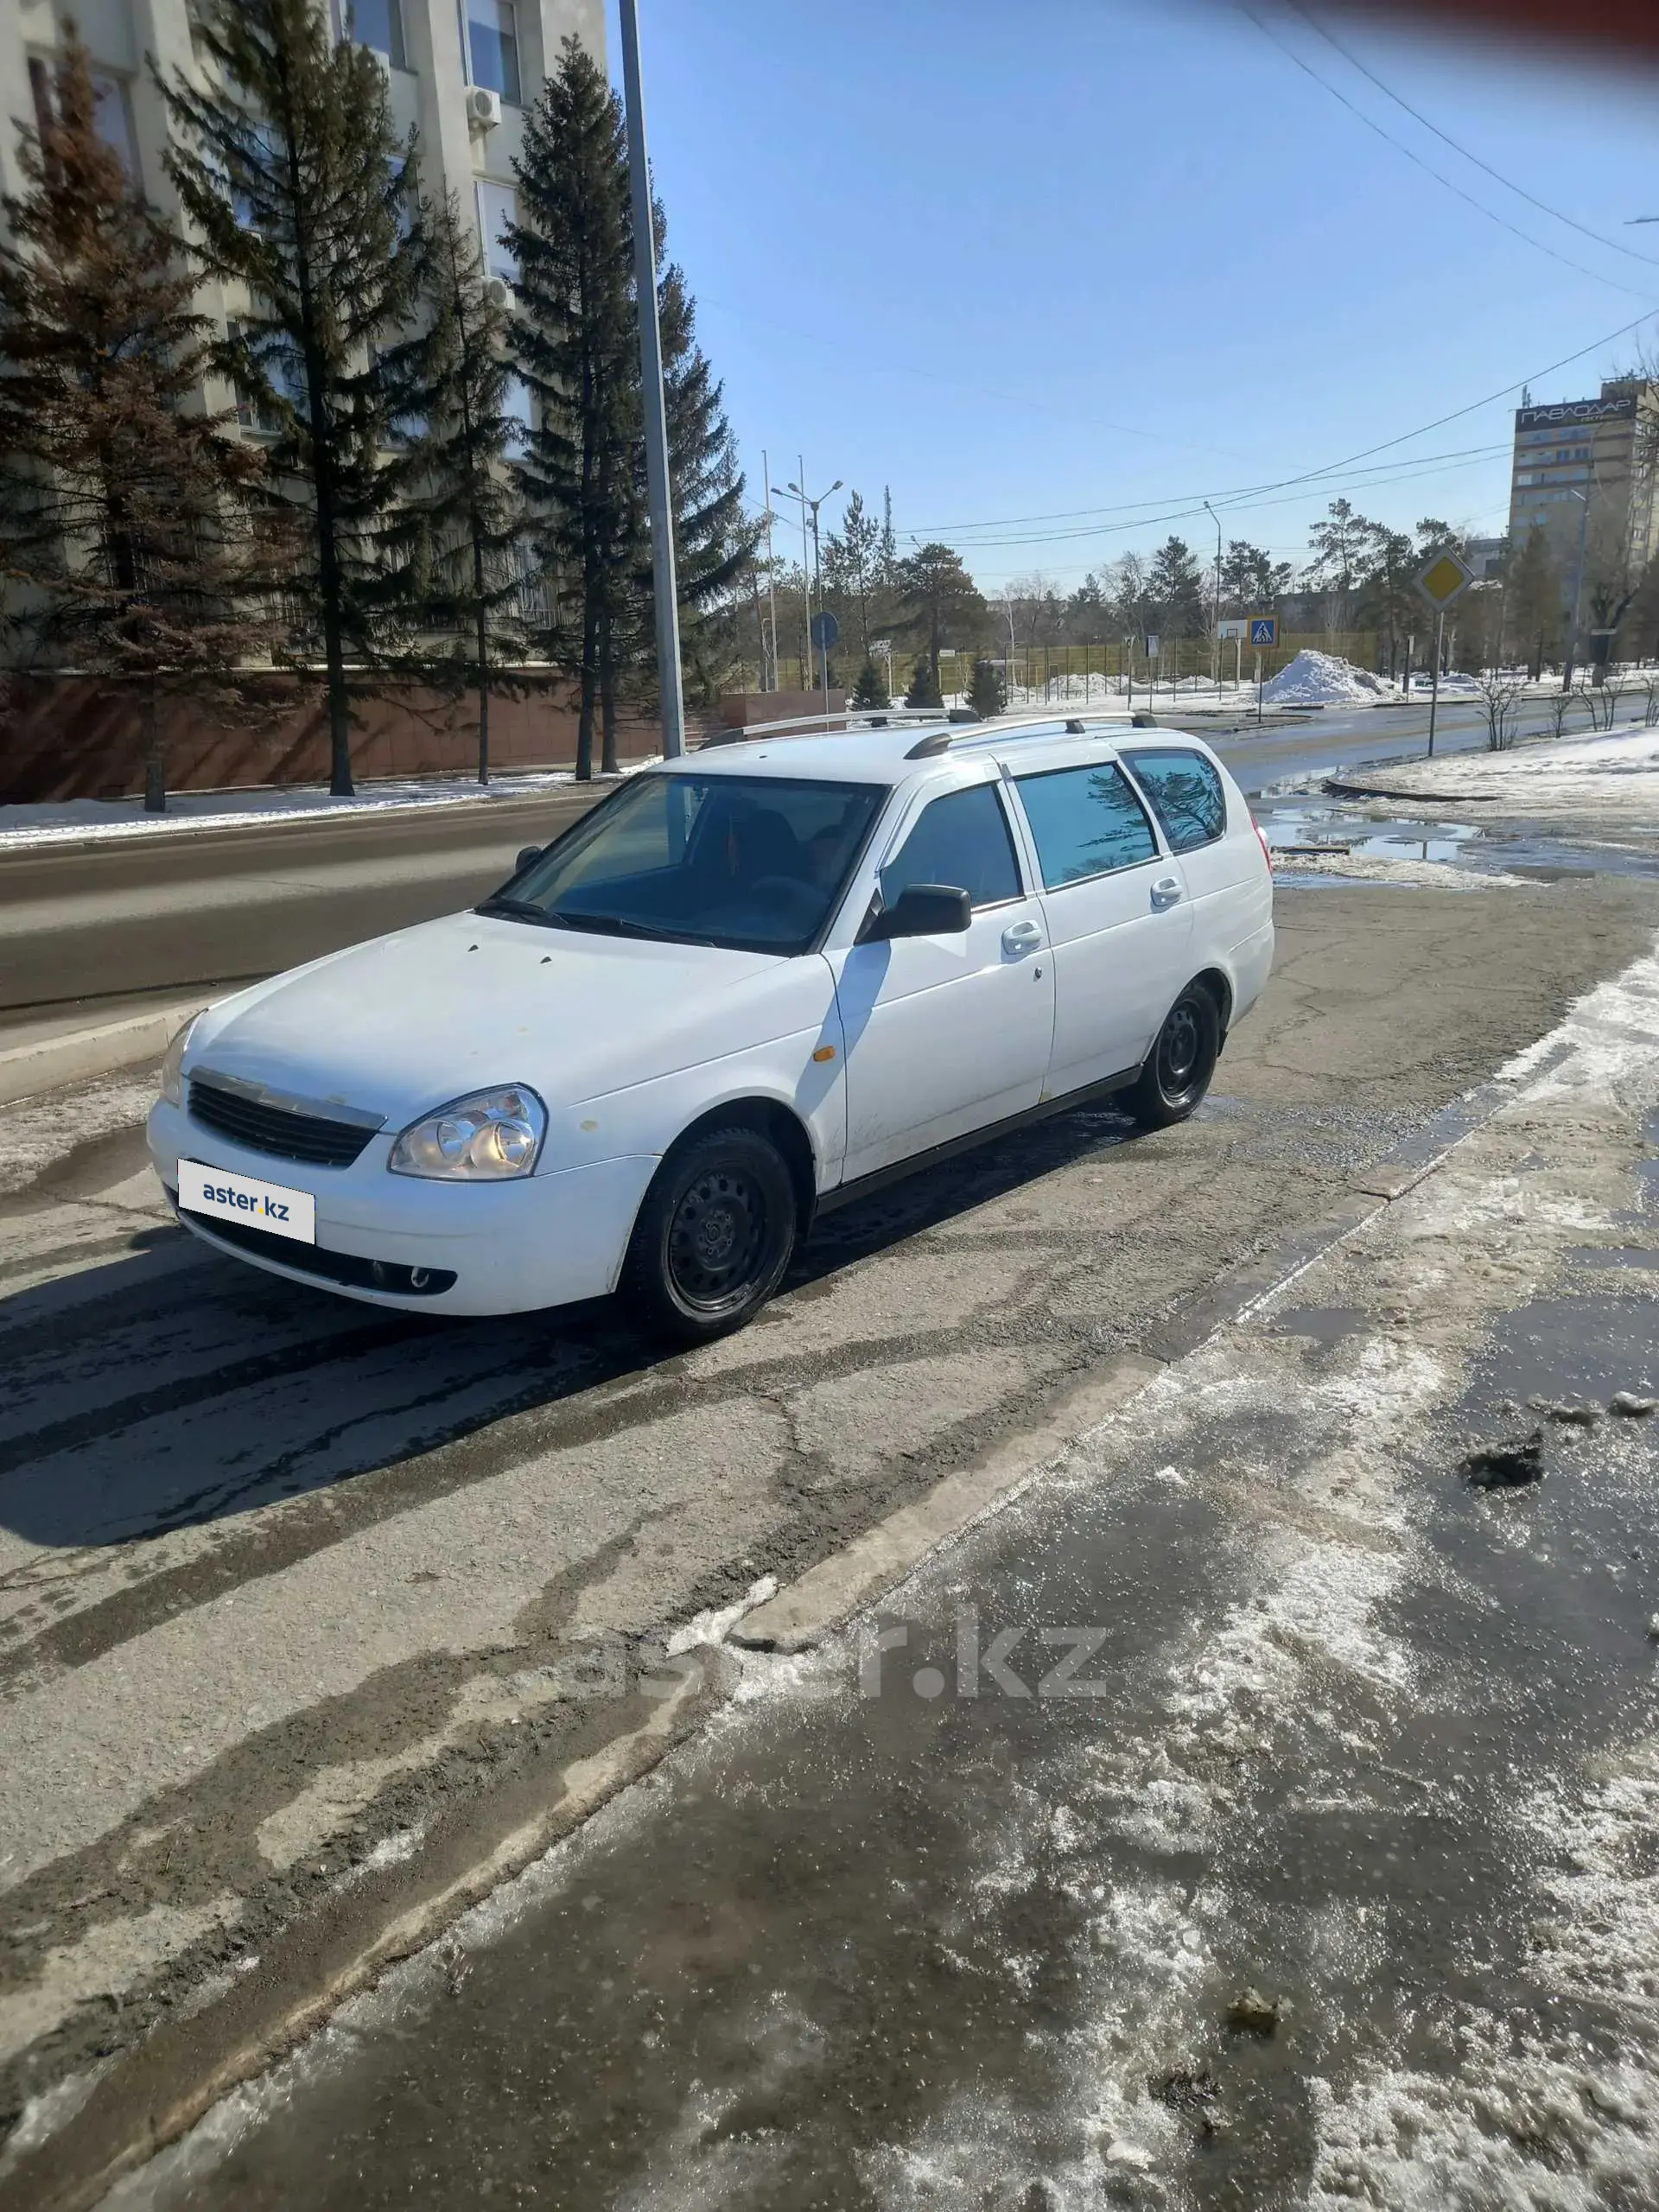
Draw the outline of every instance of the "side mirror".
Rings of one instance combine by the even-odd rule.
[[[519,849],[515,864],[514,875],[521,874],[540,858],[544,849],[535,845],[528,845]]]
[[[892,907],[882,907],[871,916],[861,933],[859,942],[879,942],[906,938],[966,933],[971,924],[972,901],[965,889],[938,885],[913,885],[904,890]]]

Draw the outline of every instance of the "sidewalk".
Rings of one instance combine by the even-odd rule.
[[[41,850],[139,838],[167,837],[208,830],[269,827],[289,821],[358,818],[438,807],[477,806],[531,799],[575,784],[572,770],[549,770],[499,776],[486,786],[452,777],[387,780],[365,785],[353,798],[336,798],[322,786],[263,786],[171,794],[165,815],[146,816],[141,798],[0,805],[0,851]],[[652,761],[627,762],[620,772],[625,778]],[[595,776],[591,781],[601,788],[613,779]]]

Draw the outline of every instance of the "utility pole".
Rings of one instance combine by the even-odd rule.
[[[652,541],[654,607],[664,757],[676,758],[684,753],[683,705],[671,489],[656,271],[653,211],[644,111],[637,0],[619,0],[632,215],[648,499]]]

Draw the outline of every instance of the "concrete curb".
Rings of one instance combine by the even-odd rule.
[[[176,1030],[212,1001],[198,995],[117,1020],[31,1040],[0,1050],[0,1104],[161,1057]]]

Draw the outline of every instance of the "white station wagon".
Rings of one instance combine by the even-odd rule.
[[[817,1215],[973,1143],[1110,1093],[1145,1127],[1179,1122],[1202,1100],[1228,1032],[1258,997],[1274,951],[1271,864],[1243,798],[1216,756],[1197,738],[1117,721],[863,731],[727,743],[633,775],[545,849],[527,849],[509,883],[475,909],[384,936],[258,984],[207,1008],[171,1045],[148,1133],[154,1163],[185,1224],[206,1242],[276,1273],[385,1306],[476,1316],[547,1307],[620,1291],[652,1330],[694,1344],[745,1324],[772,1294]]]

